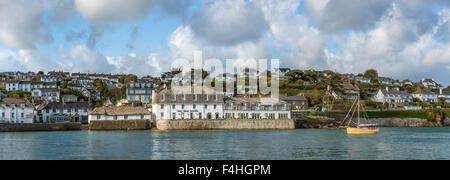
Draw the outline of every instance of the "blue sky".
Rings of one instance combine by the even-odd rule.
[[[444,0],[370,0],[364,1],[354,0],[174,0],[46,0],[0,0],[0,71],[47,71],[57,69],[68,71],[89,71],[113,73],[135,73],[141,75],[156,75],[169,69],[176,58],[192,59],[194,50],[203,51],[204,59],[215,58],[223,60],[227,58],[245,59],[276,58],[281,60],[282,66],[303,69],[336,70],[342,73],[360,73],[370,68],[375,68],[384,76],[390,76],[400,80],[407,79],[417,81],[423,78],[433,78],[446,85],[450,84],[450,15],[449,2]]]

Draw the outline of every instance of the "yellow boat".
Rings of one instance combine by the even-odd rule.
[[[361,134],[377,134],[379,131],[379,129],[375,129],[361,128],[347,128],[347,134],[354,134],[352,135]]]
[[[344,119],[344,123],[346,119],[350,114],[353,111],[352,115],[350,116],[349,125],[353,117],[352,117],[356,110],[356,108],[353,110],[354,105],[357,103],[357,116],[358,121],[356,125],[356,128],[350,127],[348,127],[346,128],[347,134],[353,135],[364,134],[375,134],[379,133],[379,129],[369,129],[369,127],[373,127],[378,125],[374,124],[361,124],[360,121],[360,105],[361,107],[360,98],[360,93],[358,93],[358,97],[350,109],[350,110],[347,115]]]

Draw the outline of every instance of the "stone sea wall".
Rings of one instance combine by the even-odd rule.
[[[43,124],[37,123],[35,124],[0,124],[0,132],[18,132],[39,131],[67,131],[82,130],[83,128],[81,123],[45,123]]]
[[[361,123],[366,124],[376,124],[380,127],[425,127],[430,126],[430,125],[426,119],[412,118],[378,118],[374,119],[370,119],[366,121],[362,120],[361,119]],[[352,121],[354,122],[358,121],[356,120]]]
[[[257,120],[253,120],[247,119],[245,120],[156,120],[156,128],[160,130],[264,130],[274,130],[291,129],[295,129],[295,120],[263,120],[261,119]]]
[[[152,128],[152,124],[150,120],[107,120],[105,121],[91,121],[89,125],[89,129],[92,130],[148,130]]]

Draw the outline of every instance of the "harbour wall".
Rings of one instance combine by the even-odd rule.
[[[33,124],[0,124],[0,132],[20,132],[39,131],[71,131],[82,130],[84,129],[82,124],[80,123],[37,123]]]
[[[250,119],[242,119],[238,120],[156,120],[156,128],[159,130],[274,130],[295,129],[295,120],[272,120],[260,119],[256,120]]]
[[[152,128],[152,124],[150,120],[106,120],[102,121],[90,121],[89,128],[91,130],[148,130]]]

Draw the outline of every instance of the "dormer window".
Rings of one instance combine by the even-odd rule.
[[[214,95],[214,101],[217,101],[217,95]]]
[[[185,95],[183,95],[185,94],[181,95],[182,100],[185,101]]]
[[[160,96],[160,100],[164,101],[165,99],[165,94],[161,94]]]
[[[197,101],[197,95],[195,93],[193,96],[193,100],[196,101]]]
[[[204,95],[204,100],[207,101],[208,101],[209,97],[208,99],[208,95]]]

